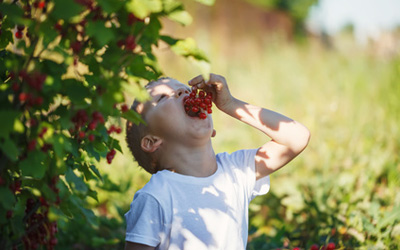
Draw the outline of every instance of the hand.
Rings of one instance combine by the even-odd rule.
[[[190,86],[194,86],[207,92],[211,92],[213,96],[213,102],[220,110],[224,111],[228,109],[234,99],[229,90],[228,86],[224,77],[219,75],[214,74],[210,74],[209,80],[206,83],[202,75],[200,75],[190,80],[188,83]]]

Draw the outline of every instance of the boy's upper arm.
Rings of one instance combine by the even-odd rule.
[[[293,152],[290,148],[277,143],[275,141],[271,140],[259,148],[256,154],[255,159],[256,178],[257,180],[269,175],[282,167],[292,160],[299,153]]]
[[[125,245],[125,250],[153,250],[156,248],[150,246],[137,243],[129,242],[127,241]]]

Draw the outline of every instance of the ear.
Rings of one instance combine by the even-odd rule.
[[[162,139],[159,137],[151,135],[147,135],[143,137],[141,141],[141,148],[146,152],[151,153],[155,151],[159,148],[162,143]]]
[[[211,136],[211,137],[215,137],[216,135],[216,130],[214,128]]]

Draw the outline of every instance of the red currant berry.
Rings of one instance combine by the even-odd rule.
[[[332,242],[328,244],[326,249],[329,250],[334,250],[335,248],[335,243],[332,243]]]
[[[310,250],[319,250],[319,246],[317,244],[313,244],[310,248]]]
[[[207,111],[208,114],[211,114],[212,113],[212,109],[210,108],[208,108]]]
[[[18,30],[15,34],[15,37],[18,39],[22,39],[23,35],[23,31]]]
[[[192,107],[192,112],[197,113],[199,110],[199,108],[195,106]]]
[[[40,9],[43,9],[45,6],[45,1],[41,1],[39,2],[37,7]]]
[[[136,46],[135,37],[133,35],[129,35],[126,39],[125,41],[126,49],[127,50],[134,50]]]
[[[39,134],[39,138],[43,138],[44,135],[47,131],[48,130],[47,127],[43,127],[40,133]]]
[[[8,210],[6,214],[6,218],[9,219],[13,216],[13,211],[12,210]]]
[[[17,84],[19,83],[14,82],[11,87],[14,92],[18,92],[20,88],[21,87]]]
[[[206,119],[207,117],[208,116],[204,113],[200,113],[199,116],[200,119]]]
[[[85,136],[85,132],[84,131],[80,131],[78,135],[79,137],[79,138],[83,139]]]
[[[82,47],[82,43],[78,41],[76,41],[72,43],[70,47],[72,48],[74,54],[77,54],[81,51]]]
[[[124,103],[121,107],[121,111],[123,112],[127,112],[129,109],[127,105],[125,104]]]
[[[19,94],[19,100],[20,102],[24,102],[28,100],[29,95],[26,93],[23,92]]]
[[[95,130],[97,126],[97,122],[94,120],[90,122],[88,126],[89,130]]]
[[[34,101],[37,106],[41,106],[43,103],[43,98],[41,97],[37,97],[37,99],[36,97]]]
[[[33,151],[36,147],[37,141],[35,140],[31,140],[28,144],[28,151]]]
[[[92,134],[91,133],[88,137],[89,141],[93,142],[95,140],[95,136]]]

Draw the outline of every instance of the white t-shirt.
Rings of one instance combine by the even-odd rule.
[[[246,248],[248,233],[248,205],[255,196],[265,194],[269,191],[269,176],[256,181],[255,168],[255,156],[257,149],[240,150],[231,154],[221,153],[216,156],[218,168],[214,174],[208,177],[196,177],[183,175],[164,170],[153,175],[148,183],[140,190],[136,192],[129,211],[124,215],[127,223],[126,241],[140,243],[162,249],[176,250],[191,249],[197,250],[230,249],[240,250]]]

